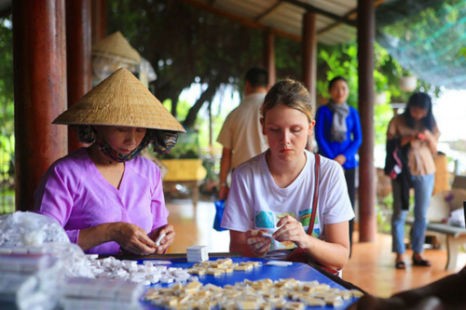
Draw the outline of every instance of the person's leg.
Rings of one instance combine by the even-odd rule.
[[[401,188],[399,183],[395,181],[392,181],[393,204],[392,225],[392,252],[395,252],[397,254],[396,261],[396,266],[401,269],[404,268],[404,263],[403,266],[399,265],[399,262],[404,262],[405,245],[404,240],[404,233],[405,219],[408,212],[407,210],[402,210],[401,205]]]
[[[412,246],[413,246],[414,255],[418,261],[422,260],[423,247],[425,240],[425,234],[427,221],[426,217],[428,208],[430,203],[430,199],[432,195],[434,184],[434,174],[431,174],[423,176],[412,176],[414,186],[415,196],[415,201],[414,212],[415,220],[413,226],[411,237]]]
[[[346,169],[344,170],[345,174],[345,177],[347,185],[347,188],[351,204],[354,212],[355,194],[355,169]],[[349,222],[349,228],[350,250],[350,256],[351,258],[352,246],[353,242],[354,220],[354,219]]]

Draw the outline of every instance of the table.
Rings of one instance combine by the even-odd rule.
[[[192,192],[193,207],[196,207],[199,196],[199,187],[205,178],[207,174],[206,169],[202,165],[202,161],[199,159],[170,159],[166,160],[161,160],[161,163],[168,168],[168,172],[163,180],[163,184],[165,188],[169,188],[174,185],[179,184],[184,185],[190,188]]]
[[[228,284],[232,285],[238,282],[243,282],[244,278],[253,281],[268,278],[274,280],[293,278],[302,281],[316,281],[327,284],[332,288],[337,288],[341,290],[355,289],[356,287],[342,280],[338,277],[332,275],[321,271],[309,265],[300,263],[293,263],[293,265],[286,267],[269,266],[264,265],[247,272],[237,271],[230,274],[226,274],[219,276],[215,276],[209,275],[199,276],[199,281],[204,284],[210,283],[219,286],[223,286]],[[169,259],[172,263],[168,266],[175,267],[190,268],[194,264],[187,262],[186,258],[173,258]],[[236,263],[251,261],[259,261],[264,264],[268,261],[264,259],[238,257],[229,257]],[[337,308],[343,310],[358,299],[353,298],[344,301],[343,305]],[[157,308],[146,301],[142,301],[144,309],[162,309]],[[308,307],[308,309],[336,309],[330,306],[323,307]],[[168,287],[172,284],[156,284],[149,287]],[[216,260],[221,257],[210,257],[210,260]],[[138,264],[149,259],[146,258],[142,260],[138,260]]]

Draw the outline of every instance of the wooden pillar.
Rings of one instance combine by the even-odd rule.
[[[360,242],[373,242],[376,238],[376,215],[375,211],[376,195],[374,156],[375,135],[374,120],[374,79],[373,75],[374,65],[374,35],[375,37],[374,12],[374,0],[358,0],[358,25],[357,34],[358,46],[359,110],[361,121],[363,140],[362,145],[359,151],[360,157],[359,180],[359,234]]]
[[[316,109],[316,101],[317,57],[317,37],[316,14],[312,12],[306,12],[303,16],[302,45],[302,64],[303,84],[308,90],[310,94],[314,109],[313,110],[313,115],[315,115]],[[312,152],[314,151],[314,136],[311,136],[308,141],[306,149]]]
[[[100,41],[106,37],[107,33],[106,34],[107,20],[106,0],[92,0],[92,44],[94,44]]]
[[[208,103],[208,109],[209,127],[209,148],[211,152],[213,145],[213,126],[212,109],[212,103],[213,99],[211,99]]]
[[[91,89],[92,70],[91,65],[91,0],[82,0],[78,1],[72,0],[66,0],[66,31],[67,53],[67,69],[68,107],[75,103],[85,94]],[[68,132],[68,152],[71,152],[85,145],[77,141],[77,133],[71,129]]]
[[[26,0],[13,2],[14,77],[15,139],[15,169],[16,210],[34,210],[33,194],[40,181],[41,177],[53,162],[67,153],[67,127],[62,125],[52,125],[51,122],[62,112],[66,109],[67,102],[66,89],[66,53],[65,30],[65,0]]]
[[[264,34],[264,45],[263,56],[264,66],[267,70],[269,74],[269,82],[268,89],[269,89],[275,84],[276,80],[275,56],[274,39],[275,37],[273,32],[269,29]]]
[[[302,54],[303,82],[306,87],[310,93],[313,104],[316,102],[316,89],[317,67],[317,41],[316,14],[312,12],[308,12],[303,15],[302,47]]]

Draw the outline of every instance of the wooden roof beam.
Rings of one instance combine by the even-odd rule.
[[[347,24],[347,25],[355,27],[357,23],[353,20],[348,19],[346,16],[340,16],[336,14],[329,12],[298,0],[278,0],[281,2],[292,4],[292,5],[306,9],[309,12],[313,12],[320,15],[330,18],[338,22],[339,23]]]
[[[263,18],[271,13],[277,9],[281,4],[281,2],[277,2],[268,9],[255,18],[255,21],[260,22]]]
[[[197,0],[176,0],[179,2],[187,4],[193,7],[218,16],[240,24],[247,27],[264,31],[265,30],[270,29],[275,35],[299,42],[301,41],[301,37],[297,35],[264,25],[259,22],[224,11],[214,7],[205,2]]]
[[[343,23],[339,22],[337,22],[324,28],[318,31],[318,35],[324,34],[325,33],[341,25]],[[352,20],[356,22],[357,16],[357,8],[350,11],[346,14],[344,16],[345,19]],[[374,0],[374,6],[376,7],[380,5],[386,1],[387,0]]]

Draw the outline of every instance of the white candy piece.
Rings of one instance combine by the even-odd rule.
[[[0,248],[0,254],[10,254],[12,253],[12,249],[10,248]]]
[[[262,236],[268,238],[273,239],[272,234],[268,233],[264,233],[263,231]]]
[[[293,264],[292,262],[282,261],[276,261],[270,260],[272,261],[268,261],[265,265],[279,266],[284,267],[289,266]]]
[[[98,258],[98,254],[86,254],[86,257],[90,260],[96,260]]]
[[[160,246],[160,244],[161,240],[167,235],[164,233],[163,233],[156,239],[155,244],[156,246]]]
[[[171,277],[170,277],[165,276],[161,278],[160,281],[162,283],[173,283],[174,279]]]
[[[167,260],[156,260],[152,261],[152,264],[155,265],[161,265],[172,264],[172,262]]]

